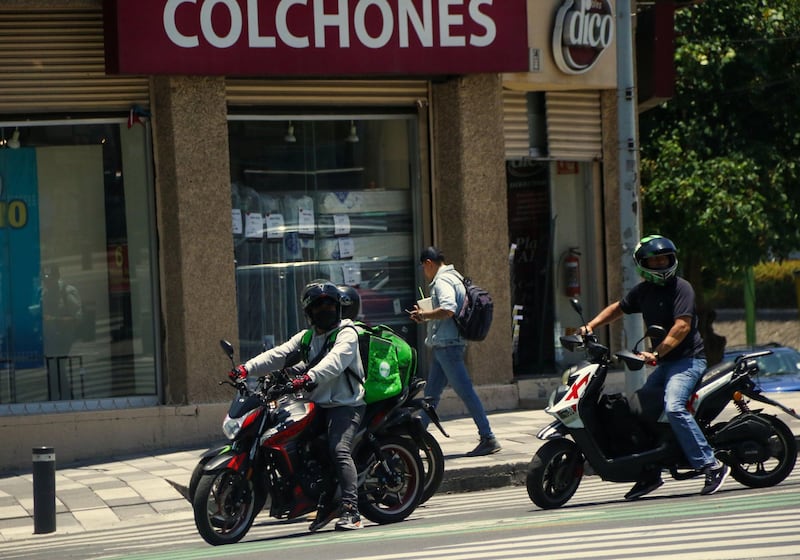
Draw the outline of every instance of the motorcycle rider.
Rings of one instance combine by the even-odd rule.
[[[653,350],[639,353],[648,362],[657,365],[639,391],[640,395],[655,394],[662,395],[668,419],[678,441],[692,468],[705,473],[705,483],[700,494],[709,495],[719,490],[729,473],[729,467],[716,459],[713,450],[686,405],[706,369],[706,361],[703,342],[698,330],[698,319],[695,308],[695,293],[689,282],[676,275],[678,265],[677,250],[672,241],[659,235],[650,235],[642,239],[634,250],[633,257],[637,270],[644,280],[629,291],[621,300],[611,304],[580,329],[582,334],[621,318],[625,314],[641,313],[646,325],[660,325],[669,331],[662,340],[653,340]],[[637,499],[655,490],[663,484],[660,471],[655,471],[638,481],[624,497],[628,500]]]
[[[347,285],[338,285],[337,288],[340,294],[340,299],[342,311],[342,319],[349,319],[353,321],[356,321],[360,313],[361,299],[357,290],[351,286]]]
[[[357,485],[357,471],[351,454],[353,440],[363,417],[365,409],[363,384],[352,381],[348,368],[364,379],[364,373],[360,358],[356,330],[351,328],[341,328],[331,349],[323,355],[329,335],[335,329],[353,324],[350,319],[342,319],[341,295],[335,284],[325,280],[317,280],[305,286],[301,295],[301,304],[313,332],[309,352],[308,369],[292,381],[295,390],[304,389],[310,391],[310,397],[324,412],[330,453],[335,465],[341,490],[341,509],[329,500],[318,509],[316,518],[308,529],[313,532],[318,531],[340,513],[335,530],[354,530],[362,527],[358,506]],[[233,374],[245,377],[250,374],[261,375],[284,367],[288,358],[298,355],[305,330],[301,330],[286,342],[255,357],[235,368]]]

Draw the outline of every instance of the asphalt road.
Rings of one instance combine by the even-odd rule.
[[[218,558],[256,559],[287,558],[294,560],[395,560],[421,558],[426,560],[569,559],[609,559],[632,558],[698,560],[761,558],[800,558],[800,467],[781,485],[766,489],[747,489],[730,479],[717,495],[702,497],[697,494],[702,480],[669,481],[653,494],[635,502],[626,502],[621,498],[628,485],[607,483],[595,478],[585,478],[573,499],[558,510],[540,510],[529,501],[525,487],[518,486],[478,492],[435,496],[406,522],[384,526],[370,524],[356,532],[335,532],[331,526],[313,536],[306,531],[308,520],[288,522],[261,517],[241,543],[220,547],[207,546],[196,533],[190,513],[164,518],[161,523],[142,526],[132,523],[107,531],[7,543],[2,553],[3,560],[42,559],[192,560]]]

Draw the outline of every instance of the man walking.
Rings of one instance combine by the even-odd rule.
[[[431,350],[432,360],[428,375],[425,391],[425,395],[432,398],[434,407],[438,406],[444,388],[449,384],[464,403],[477,427],[480,440],[478,444],[467,456],[481,456],[498,452],[502,449],[491,429],[489,421],[479,397],[475,391],[464,362],[466,341],[459,333],[453,317],[465,302],[466,294],[461,275],[452,266],[444,263],[444,256],[438,248],[432,246],[423,250],[420,257],[420,263],[425,277],[428,282],[432,303],[432,310],[422,310],[417,305],[411,313],[411,319],[418,323],[427,323],[427,334],[425,343]]]

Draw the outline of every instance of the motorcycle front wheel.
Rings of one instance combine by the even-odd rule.
[[[760,488],[774,486],[783,481],[792,471],[795,465],[797,457],[797,444],[793,433],[785,423],[776,417],[760,414],[760,418],[769,422],[772,428],[772,432],[768,438],[762,441],[754,440],[742,442],[731,450],[731,459],[729,463],[732,477],[743,485],[753,488]]]
[[[401,521],[408,517],[417,507],[423,492],[424,480],[424,471],[419,449],[408,438],[398,437],[379,438],[376,449],[368,445],[359,451],[356,463],[359,474],[359,510],[362,515],[375,523],[384,524]]]
[[[258,511],[255,505],[264,501],[257,499],[255,486],[240,473],[231,469],[224,469],[219,471],[203,474],[198,482],[193,501],[194,518],[197,529],[204,540],[212,545],[221,545],[235,543],[242,539],[250,529]]]
[[[547,441],[534,455],[529,466],[526,483],[528,494],[533,503],[543,509],[553,509],[562,506],[575,494],[580,483],[583,474],[582,467],[583,460],[579,447],[571,440],[561,438]]]

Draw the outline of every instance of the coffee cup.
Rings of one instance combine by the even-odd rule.
[[[417,301],[417,305],[421,310],[426,311],[433,311],[432,297],[427,297]]]

